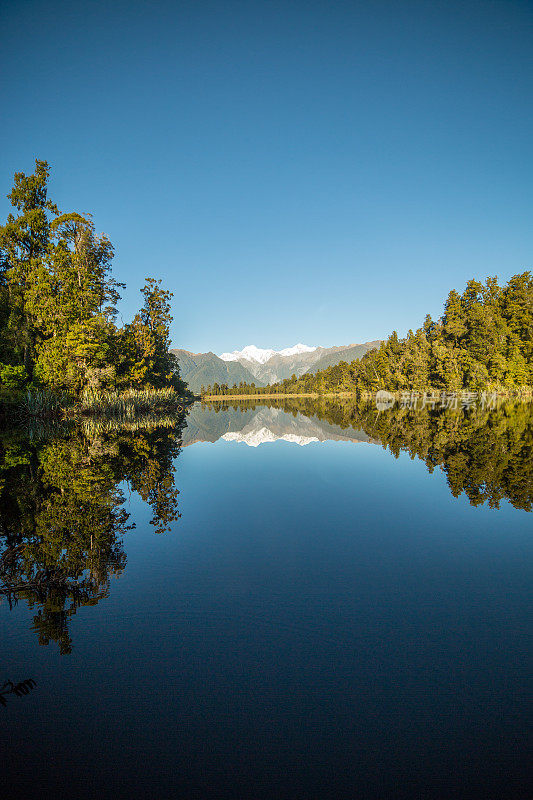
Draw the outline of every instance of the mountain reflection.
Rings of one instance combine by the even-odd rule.
[[[341,426],[334,420],[318,414],[319,408],[317,403],[295,404],[277,400],[273,401],[238,402],[232,405],[218,402],[210,404],[196,403],[189,411],[187,417],[187,426],[183,433],[183,445],[188,446],[197,442],[214,442],[220,439],[227,441],[240,442],[253,447],[277,441],[287,441],[303,446],[314,442],[337,441],[368,442],[370,438],[365,432],[345,425]]]
[[[133,527],[123,506],[125,498],[120,484],[124,483],[152,507],[151,525],[158,534],[169,530],[172,522],[178,518],[178,491],[174,482],[173,459],[179,454],[182,420],[169,426],[115,431],[96,425],[72,429],[50,437],[30,437],[24,432],[0,436],[0,595],[11,607],[23,599],[34,613],[33,626],[41,645],[56,641],[62,654],[70,653],[72,646],[68,622],[79,606],[95,605],[109,594],[110,577],[120,575],[127,564],[122,535]]]
[[[393,407],[381,412],[372,404],[349,398],[294,398],[227,403],[197,404],[191,409],[184,434],[184,445],[199,441],[215,441],[220,438],[252,445],[279,440],[292,441],[302,445],[317,441],[336,440],[379,443],[397,457],[403,451],[424,461],[430,473],[438,466],[444,471],[452,495],[457,498],[464,492],[473,506],[485,504],[497,510],[502,500],[507,500],[516,508],[531,512],[533,500],[533,408],[532,404],[507,402],[493,408],[452,409]]]

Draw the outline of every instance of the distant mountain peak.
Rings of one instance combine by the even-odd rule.
[[[276,355],[284,357],[316,351],[317,347],[299,343],[294,346],[277,351],[272,349],[263,349],[259,348],[254,345],[249,345],[245,347],[240,351],[227,352],[220,355],[220,358],[225,361],[237,361],[242,359],[260,364],[264,364]]]
[[[197,392],[216,383],[220,385],[226,384],[230,387],[244,383],[253,383],[260,387],[290,378],[293,373],[298,377],[308,371],[313,372],[337,364],[343,360],[348,362],[361,357],[370,349],[379,346],[379,341],[359,345],[337,346],[329,348],[309,346],[301,343],[278,351],[271,349],[262,349],[250,344],[241,350],[219,356],[211,351],[207,353],[195,353],[178,349],[171,350],[178,358],[182,378],[188,383],[191,390]]]

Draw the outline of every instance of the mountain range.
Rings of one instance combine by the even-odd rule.
[[[262,406],[253,409],[237,410],[230,408],[222,413],[218,413],[208,405],[196,403],[189,408],[186,420],[186,426],[182,433],[182,443],[184,447],[200,442],[215,442],[220,439],[230,442],[242,443],[252,447],[277,441],[284,441],[302,446],[316,442],[331,441],[344,441],[358,443],[374,441],[364,431],[351,428],[344,428],[314,416],[307,416],[299,412],[294,415],[277,408]]]
[[[326,348],[317,346],[313,347],[301,343],[279,351],[258,348],[254,345],[249,345],[239,351],[226,352],[218,356],[213,352],[203,353],[194,353],[181,349],[172,350],[179,360],[181,375],[192,391],[199,392],[202,386],[206,387],[215,383],[231,386],[244,382],[262,386],[280,381],[294,374],[299,376],[307,372],[315,373],[317,371],[344,361],[350,362],[360,357],[370,350],[379,346],[379,341]]]

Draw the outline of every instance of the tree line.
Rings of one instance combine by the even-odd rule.
[[[410,330],[405,338],[400,338],[395,330],[379,347],[351,363],[343,362],[312,374],[294,375],[278,383],[264,387],[247,384],[230,389],[218,387],[212,394],[276,394],[342,392],[374,392],[381,389],[390,391],[413,390],[488,390],[506,393],[519,390],[530,394],[533,390],[533,276],[527,271],[511,278],[506,285],[500,286],[496,277],[488,277],[485,283],[470,279],[462,295],[453,289],[445,302],[442,316],[436,322],[427,314],[423,325],[414,332]]]
[[[124,285],[112,276],[113,245],[105,235],[97,235],[91,216],[77,213],[62,213],[48,195],[50,171],[47,161],[36,160],[34,174],[15,173],[13,189],[7,196],[14,210],[0,229],[0,389],[7,390],[45,388],[53,391],[64,390],[78,396],[87,388],[108,390],[172,388],[181,393],[185,388],[175,356],[170,353],[171,293],[163,288],[159,280],[148,277],[142,291],[143,305],[130,323],[117,327],[117,304]]]
[[[242,381],[237,385],[235,382],[231,388],[227,383],[220,384],[217,382],[206,387],[202,385],[200,391],[201,395],[208,395],[212,396],[225,395],[229,394],[234,395],[264,393],[267,387],[256,387],[254,382],[248,384]]]

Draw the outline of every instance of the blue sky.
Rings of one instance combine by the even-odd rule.
[[[10,208],[6,198],[15,171],[32,171],[35,156],[49,161],[53,170],[51,194],[63,211],[92,212],[97,229],[108,234],[116,248],[115,273],[128,284],[120,311],[129,320],[140,302],[139,289],[146,275],[161,277],[174,294],[173,343],[190,350],[223,352],[250,344],[281,349],[298,341],[326,346],[369,340],[420,325],[427,311],[437,317],[449,288],[461,289],[469,278],[498,274],[502,280],[533,266],[532,188],[533,184],[533,3],[516,0],[317,2],[306,0],[223,2],[44,2],[5,0],[1,14],[0,214],[3,220]]]

